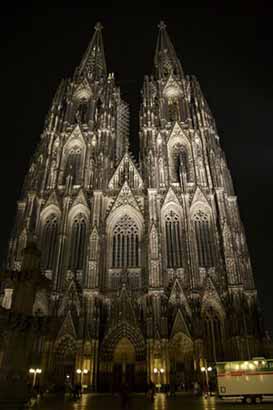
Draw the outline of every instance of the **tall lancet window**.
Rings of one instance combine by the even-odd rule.
[[[79,270],[83,269],[84,265],[84,257],[86,253],[85,251],[86,249],[87,229],[85,216],[82,214],[78,214],[74,219],[72,223],[71,233],[70,250],[70,258],[69,265],[70,269],[75,270]]]
[[[124,215],[117,223],[114,228],[113,232],[112,245],[112,268],[124,268],[139,267],[140,259],[139,250],[140,238],[140,234],[138,226],[130,216]]]
[[[190,167],[187,149],[184,145],[178,144],[176,144],[173,148],[172,152],[173,176],[173,180],[176,182],[181,182],[181,180],[185,179],[185,183],[191,180]]]
[[[82,98],[79,103],[77,108],[76,115],[77,121],[80,123],[86,123],[87,121],[88,101],[84,98]]]
[[[223,332],[222,323],[218,316],[212,308],[207,308],[203,315],[204,334],[205,338],[205,342],[207,357],[209,361],[218,361],[223,359]]]
[[[167,268],[178,268],[183,266],[182,255],[182,250],[181,229],[181,225],[179,217],[172,209],[165,216],[165,229],[166,239],[167,261]]]
[[[67,176],[69,176],[70,175],[73,179],[73,184],[75,185],[79,185],[80,183],[81,169],[81,159],[82,153],[81,148],[77,147],[73,147],[75,148],[70,149],[66,162],[63,179],[63,184],[65,184]]]
[[[173,121],[178,121],[179,119],[179,103],[177,99],[176,98],[172,98],[168,100],[168,120],[172,122]]]
[[[195,234],[198,256],[198,262],[200,267],[204,267],[206,268],[213,267],[214,265],[213,237],[211,223],[210,219],[207,213],[202,212],[204,211],[199,210],[193,215],[193,219]]]
[[[42,251],[41,264],[44,270],[51,270],[53,269],[56,256],[57,245],[58,225],[58,220],[56,214],[52,214],[48,216],[44,222],[42,230],[42,242],[41,240],[42,245],[41,247]]]

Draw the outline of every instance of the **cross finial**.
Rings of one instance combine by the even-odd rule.
[[[165,25],[164,21],[160,21],[159,26],[158,24],[158,28],[161,30],[164,30],[166,27],[166,23]]]
[[[97,22],[94,28],[95,28],[96,31],[101,31],[103,28],[102,24],[99,22]]]

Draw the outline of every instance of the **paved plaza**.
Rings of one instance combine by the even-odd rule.
[[[224,402],[214,397],[206,399],[202,397],[196,398],[189,395],[178,395],[175,397],[168,397],[164,394],[157,394],[153,403],[146,399],[145,395],[135,395],[130,398],[129,410],[144,410],[148,409],[159,410],[215,410],[219,409],[226,410],[243,410],[252,408],[256,410],[273,410],[273,402],[269,402],[258,405],[248,405],[237,402]],[[121,409],[121,404],[118,396],[85,394],[79,401],[64,400],[63,398],[52,398],[44,399],[42,403],[36,408],[42,410],[84,410],[88,409],[97,410],[116,410]]]

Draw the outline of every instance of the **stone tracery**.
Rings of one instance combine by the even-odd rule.
[[[41,272],[51,281],[52,290],[38,293],[39,301],[35,300],[33,313],[43,314],[52,324],[53,331],[42,341],[50,353],[41,357],[46,364],[45,374],[54,373],[52,362],[47,357],[54,357],[61,370],[56,374],[60,382],[64,375],[66,359],[74,372],[76,363],[85,363],[88,369],[88,384],[94,389],[110,389],[113,372],[112,360],[117,346],[125,346],[133,357],[131,370],[138,388],[154,377],[153,367],[164,368],[163,384],[169,383],[178,371],[182,379],[193,377],[193,362],[198,372],[202,360],[213,361],[228,355],[230,346],[236,358],[241,357],[245,344],[245,338],[235,339],[239,332],[232,329],[227,312],[245,312],[255,318],[256,296],[244,233],[232,187],[232,183],[211,113],[196,78],[186,77],[167,34],[165,24],[161,24],[155,60],[156,78],[145,77],[140,116],[140,165],[136,165],[129,150],[128,104],[123,101],[112,73],[107,74],[100,25],[96,26],[96,32],[84,57],[72,80],[63,80],[54,98],[42,140],[29,171],[18,208],[15,232],[10,243],[9,268],[20,269],[27,241],[38,238],[42,256]],[[4,309],[12,306],[3,297]],[[8,287],[6,292],[10,297],[14,288]],[[258,329],[258,324],[253,322],[249,329]],[[250,349],[255,354],[255,342]]]

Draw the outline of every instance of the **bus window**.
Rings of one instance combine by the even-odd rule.
[[[269,369],[273,369],[273,359],[272,361],[268,361],[268,367]]]

